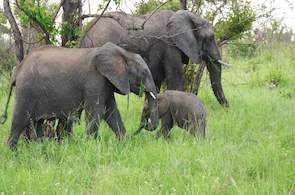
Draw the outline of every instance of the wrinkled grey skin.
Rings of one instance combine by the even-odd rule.
[[[26,127],[24,131],[24,136],[27,141],[37,140],[38,141],[43,141],[41,140],[44,136],[44,131],[46,136],[46,137],[51,138],[55,137],[55,132],[51,126],[55,126],[54,125],[50,125],[50,122],[54,124],[56,119],[58,119],[58,123],[56,131],[56,134],[59,141],[61,140],[63,135],[65,134],[70,135],[72,134],[73,121],[77,120],[78,117],[80,120],[80,117],[82,110],[79,110],[75,119],[76,120],[70,120],[71,117],[65,115],[58,118],[55,117],[48,119],[39,119],[38,121],[34,121],[34,123]],[[7,101],[5,107],[5,109],[1,117],[0,122],[2,124],[6,123],[7,118],[8,108],[13,88],[16,84],[16,76],[18,71],[17,70],[22,66],[22,62],[16,66],[16,68],[11,77],[9,87],[9,91]],[[34,130],[36,130],[36,137],[33,131]]]
[[[170,132],[171,128],[175,125],[186,130],[193,135],[198,137],[205,138],[206,134],[206,110],[204,106],[198,99],[194,94],[178,91],[171,90],[167,90],[157,96],[159,117],[161,120],[161,127],[157,135],[160,136],[168,137]],[[148,121],[150,115],[147,104],[145,104],[144,109],[142,113],[140,127],[135,133],[136,134],[140,132],[144,128],[151,131]]]
[[[138,53],[143,57],[152,73],[157,89],[160,89],[161,84],[166,81],[168,89],[172,89],[184,91],[183,64],[187,64],[189,59],[194,63],[198,63],[205,61],[209,72],[212,88],[215,95],[220,104],[226,107],[229,106],[227,99],[225,98],[221,82],[221,63],[220,65],[221,56],[215,40],[212,27],[206,20],[194,15],[190,12],[185,10],[180,10],[176,12],[168,10],[162,10],[157,12],[148,19],[141,31],[141,26],[150,15],[138,16],[132,16],[122,12],[113,12],[109,13],[88,29],[81,38],[80,47],[91,47],[100,46],[106,42],[110,41],[130,51]]]
[[[88,122],[87,129],[88,134],[97,137],[100,118],[105,120],[118,138],[124,136],[126,131],[116,104],[114,96],[114,92],[127,95],[130,91],[136,94],[139,94],[139,86],[141,82],[144,84],[147,97],[152,115],[152,126],[157,126],[158,120],[158,115],[156,99],[150,97],[150,92],[156,95],[156,88],[153,81],[152,76],[146,64],[138,54],[131,53],[111,43],[107,43],[99,48],[79,49],[75,49],[51,47],[45,47],[32,51],[24,60],[21,66],[16,71],[16,97],[11,130],[8,142],[11,149],[15,149],[21,132],[32,123],[35,123],[42,119],[60,118],[65,117],[77,112],[82,109],[85,109],[86,117]]]

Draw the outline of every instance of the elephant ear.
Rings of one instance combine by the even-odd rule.
[[[167,94],[161,94],[157,96],[158,106],[159,114],[159,118],[160,118],[166,113],[167,113],[168,110],[169,112],[170,103],[169,98],[165,95]]]
[[[128,76],[128,69],[127,64],[125,58],[123,54],[124,50],[114,44],[110,43],[107,43],[104,45],[96,51],[91,63],[95,66],[97,71],[110,81],[122,94],[128,94],[130,91],[130,86]]]
[[[170,17],[167,26],[168,30],[168,34],[171,38],[175,45],[182,51],[191,59],[193,63],[200,63],[201,61],[201,55],[202,41],[201,37],[195,35],[194,31],[198,31],[197,30],[200,24],[199,23],[198,18],[197,18],[191,13],[185,10],[182,10],[178,11]]]

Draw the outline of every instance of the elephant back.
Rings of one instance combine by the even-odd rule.
[[[103,17],[98,20],[95,24],[91,25],[90,24],[90,28],[86,29],[82,36],[81,37],[79,47],[83,48],[100,47],[106,43],[109,42],[116,44],[128,42],[128,34],[117,21],[111,18],[107,17]]]

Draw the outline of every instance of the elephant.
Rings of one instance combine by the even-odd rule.
[[[158,113],[156,99],[156,88],[151,73],[143,59],[137,54],[129,52],[122,48],[109,42],[100,47],[94,48],[67,48],[47,46],[34,50],[23,60],[22,64],[16,71],[16,96],[12,122],[10,134],[8,140],[8,144],[11,149],[16,149],[17,143],[21,132],[31,123],[36,123],[41,120],[54,118],[59,119],[66,117],[85,109],[85,114],[88,122],[87,127],[87,135],[97,138],[100,119],[104,119],[118,138],[123,138],[126,133],[126,131],[116,104],[114,93],[125,94],[131,93],[139,94],[143,85],[151,114],[152,128],[156,128],[158,121]]]
[[[50,139],[56,137],[58,141],[61,141],[64,135],[70,135],[72,134],[73,122],[79,120],[82,112],[82,110],[79,110],[79,112],[75,113],[77,115],[73,115],[69,117],[67,116],[61,116],[59,119],[55,117],[49,118],[45,120],[46,119],[40,119],[32,124],[28,125],[23,131],[23,135],[24,137],[28,142],[33,141],[42,141],[44,135]],[[5,109],[1,117],[0,124],[4,124],[7,120],[8,108],[13,89],[16,85],[16,78],[17,70],[22,66],[22,62],[18,64],[17,64],[11,76],[9,87],[8,97],[5,105]],[[58,121],[56,131],[54,130],[55,122],[57,119]],[[36,130],[36,133],[33,131]]]
[[[170,10],[161,10],[150,14],[139,16],[134,16],[121,12],[111,12],[100,18],[94,21],[81,37],[80,42],[80,47],[85,48],[101,46],[106,42],[112,42],[122,47],[127,50],[140,54],[146,62],[151,72],[157,88],[159,90],[164,80],[167,85],[167,89],[184,91],[183,66],[190,60],[194,63],[198,64],[204,61],[209,72],[212,89],[219,103],[225,107],[230,106],[224,94],[221,81],[222,64],[226,65],[221,60],[221,55],[216,42],[211,24],[206,20],[199,17],[186,10],[180,10],[175,12]]]
[[[170,131],[174,124],[181,128],[185,129],[191,134],[198,137],[205,138],[206,134],[206,118],[207,112],[204,106],[195,94],[172,90],[168,90],[163,93],[157,95],[158,113],[161,120],[161,127],[157,134],[157,137],[164,136],[165,138],[169,136]],[[148,121],[150,114],[148,108],[147,102],[146,102],[142,113],[140,125],[139,129],[134,133],[137,134],[144,128],[150,131],[155,129],[150,128],[151,126]]]

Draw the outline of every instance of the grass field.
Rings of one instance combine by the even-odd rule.
[[[258,50],[258,54],[254,57],[243,59],[225,57],[225,60],[235,65],[231,68],[223,71],[223,81],[225,93],[230,103],[230,109],[224,110],[217,102],[210,88],[208,76],[204,76],[200,93],[200,98],[206,105],[209,113],[208,120],[209,137],[205,140],[196,140],[181,129],[174,128],[171,140],[155,139],[155,133],[143,132],[135,137],[127,137],[125,141],[118,142],[109,128],[103,123],[100,129],[101,142],[85,138],[84,122],[75,126],[73,138],[65,140],[62,144],[46,140],[41,144],[34,143],[28,144],[22,139],[19,143],[17,152],[11,152],[6,144],[12,117],[13,106],[11,102],[8,122],[4,125],[0,125],[0,193],[11,194],[133,194],[293,194],[295,189],[295,46],[277,45]],[[129,135],[138,127],[143,100],[144,99],[131,95],[129,109],[127,109],[127,98],[123,96],[117,97],[118,104]],[[1,90],[1,112],[4,108],[5,93]]]

